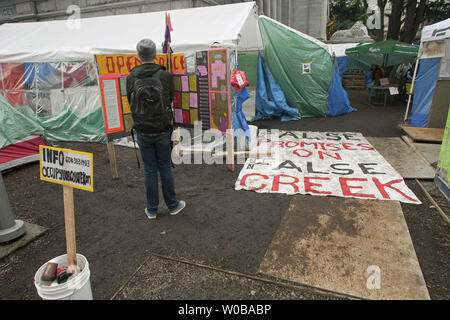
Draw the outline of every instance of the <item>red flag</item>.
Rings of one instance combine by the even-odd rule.
[[[171,23],[170,14],[166,12],[166,24],[169,28],[169,31],[173,31],[173,29]]]

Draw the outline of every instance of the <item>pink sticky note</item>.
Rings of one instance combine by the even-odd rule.
[[[197,93],[190,93],[190,107],[197,108],[198,106],[198,102]]]
[[[181,77],[182,87],[182,91],[189,91],[189,81],[187,76],[183,76]]]
[[[182,109],[175,108],[174,110],[174,114],[175,122],[178,123],[183,123],[183,114]]]

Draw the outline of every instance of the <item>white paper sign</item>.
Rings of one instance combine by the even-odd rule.
[[[399,94],[398,88],[396,87],[389,87],[389,91],[390,95],[395,95]]]
[[[116,81],[114,80],[103,80],[103,87],[105,103],[106,116],[107,120],[108,129],[113,129],[121,127],[120,118],[119,108],[119,104],[117,96]]]
[[[305,74],[311,74],[311,63],[302,63],[302,73]]]
[[[402,202],[420,204],[419,200],[407,186],[403,179],[360,133],[312,132],[288,131],[268,130],[260,130],[257,146],[253,151],[266,151],[270,149],[275,156],[270,157],[248,158],[235,184],[235,190],[250,190],[262,193],[307,194],[325,196],[351,197],[365,199],[397,200]]]

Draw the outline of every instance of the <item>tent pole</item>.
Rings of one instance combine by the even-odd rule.
[[[415,65],[414,74],[413,72],[413,77],[411,85],[410,92],[408,99],[407,106],[404,117],[404,122],[406,122],[407,117],[409,110],[410,104],[411,102],[412,92],[414,92],[414,90],[415,80],[419,63],[419,59],[417,59]]]
[[[34,75],[35,93],[35,117],[37,120],[38,116],[38,107],[39,99],[38,94],[39,94],[37,86],[38,83],[37,79],[38,73],[37,75],[38,70],[38,66],[37,63],[34,63],[35,74]]]
[[[4,79],[3,68],[3,64],[0,64],[0,75],[2,83],[2,90],[5,91],[6,89],[5,90]],[[6,99],[6,94],[5,97]]]

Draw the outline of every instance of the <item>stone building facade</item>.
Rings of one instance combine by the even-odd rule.
[[[249,0],[1,0],[0,5],[0,24],[8,22],[18,22],[41,21],[60,19],[65,19],[72,13],[68,9],[72,4],[79,7],[81,18],[111,15],[128,14],[169,10],[243,2]],[[329,0],[256,0],[260,13],[270,17],[297,30],[322,40],[326,40],[326,24],[328,20],[328,14]]]

